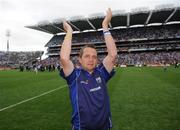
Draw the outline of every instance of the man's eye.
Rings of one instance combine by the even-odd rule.
[[[89,58],[89,55],[85,55],[85,58]]]

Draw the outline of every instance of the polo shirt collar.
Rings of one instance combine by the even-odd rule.
[[[83,72],[88,76],[90,76],[94,75],[94,74],[97,69],[97,68],[96,66],[91,74],[87,71],[84,69],[83,68],[81,65],[79,69]]]

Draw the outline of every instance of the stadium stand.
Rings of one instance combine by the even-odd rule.
[[[19,66],[24,66],[24,67],[28,65],[28,66],[32,66],[32,63],[41,58],[42,54],[44,53],[43,51],[23,52],[10,51],[8,52],[4,51],[0,51],[0,69],[4,69],[19,68]]]
[[[157,6],[154,10],[150,10],[145,8],[141,8],[130,12],[113,11],[113,15],[111,23],[109,27],[114,38],[117,46],[118,52],[117,65],[146,65],[150,66],[180,63],[180,7]],[[101,24],[104,17],[105,16],[101,13],[91,15],[87,18],[80,16],[74,17],[67,21],[72,25],[74,31],[73,36],[71,57],[74,63],[78,65],[78,53],[80,48],[86,44],[93,44],[96,46],[98,53],[100,57],[99,61],[101,62],[106,53],[106,49],[103,35],[101,27]],[[62,20],[57,20],[51,23],[47,22],[32,26],[26,26],[29,28],[49,33],[54,35],[45,46],[48,47],[47,54],[50,57],[43,63],[50,64],[58,64],[59,52],[62,43],[65,35],[62,24]]]

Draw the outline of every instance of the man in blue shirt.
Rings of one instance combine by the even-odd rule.
[[[73,111],[72,114],[72,121],[73,130],[107,130],[112,127],[110,107],[108,94],[106,85],[109,79],[113,76],[114,72],[113,68],[114,66],[115,60],[117,53],[116,45],[110,32],[108,29],[108,25],[111,21],[112,15],[111,9],[108,9],[107,13],[102,23],[103,32],[108,53],[101,64],[97,67],[97,52],[95,48],[92,44],[87,45],[80,50],[79,59],[81,66],[80,68],[75,68],[70,58],[72,39],[72,33],[73,31],[70,25],[66,22],[63,23],[65,32],[67,32],[61,47],[60,56],[60,61],[62,65],[62,68],[59,74],[66,80],[69,87],[70,95],[71,102]]]

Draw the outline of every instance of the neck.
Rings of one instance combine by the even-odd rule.
[[[90,70],[87,69],[82,66],[82,68],[86,71],[91,74],[93,73],[94,69]]]

